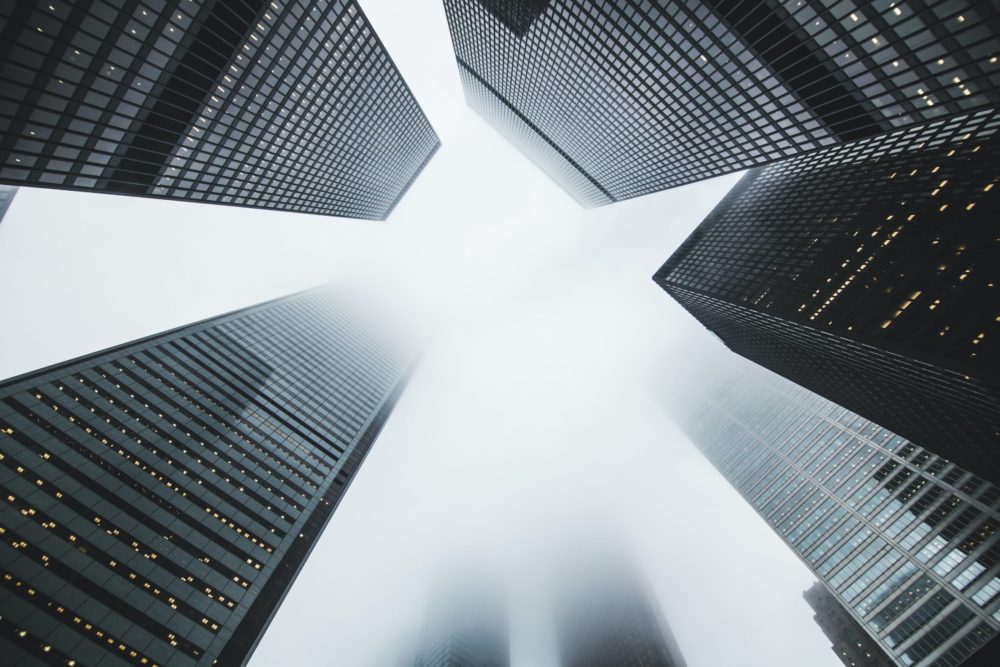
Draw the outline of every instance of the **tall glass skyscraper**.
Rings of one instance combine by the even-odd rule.
[[[958,466],[849,411],[762,369],[749,367],[744,371],[702,380],[709,388],[687,408],[677,407],[677,421],[701,451],[826,586],[844,608],[898,664],[943,667],[959,665],[992,640],[983,652],[997,650],[1000,618],[1000,490]]]
[[[355,0],[145,0],[115,1],[24,0],[0,4],[0,182],[98,191],[370,219],[385,218],[438,147],[438,138]]]
[[[338,298],[325,291],[313,291],[251,307],[15,378],[0,384],[0,654],[6,664],[134,666],[235,666],[244,665],[388,417],[405,382],[404,359],[391,343],[349,314]]]
[[[1000,483],[1000,242],[996,222],[1000,168],[1000,110],[986,109],[819,151],[749,172],[654,275],[654,280],[734,351],[996,483]]]
[[[855,618],[851,616],[835,596],[820,582],[817,582],[803,593],[803,597],[815,612],[814,619],[832,643],[831,649],[846,667],[892,667],[896,664],[868,634]]]
[[[468,102],[585,206],[600,205],[759,165],[914,124],[1000,103],[1000,12],[994,3],[973,0],[875,1],[688,0],[681,2],[538,0],[444,0],[460,75]]]

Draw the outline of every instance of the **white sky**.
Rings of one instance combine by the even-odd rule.
[[[584,211],[464,105],[441,2],[370,0],[361,3],[444,143],[387,223],[376,223],[115,196],[21,189],[0,227],[0,377],[7,377],[334,279],[370,288],[433,335],[423,363],[256,652],[250,667],[286,665],[345,667],[394,664],[402,638],[419,630],[428,581],[466,552],[489,553],[525,587],[553,526],[587,526],[592,515],[610,516],[625,527],[690,667],[839,665],[800,595],[814,578],[667,419],[647,389],[651,376],[668,383],[671,357],[730,354],[650,280],[650,276],[738,178],[729,176],[602,208]],[[514,664],[519,667],[556,665],[535,610],[526,609],[514,618]]]

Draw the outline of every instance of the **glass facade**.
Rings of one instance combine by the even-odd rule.
[[[6,186],[0,185],[0,221],[1,223],[18,189],[17,187]]]
[[[0,654],[5,664],[140,666],[243,665],[252,651],[387,418],[406,380],[396,347],[350,316],[330,292],[313,291],[255,306],[16,378],[0,385],[0,610]]]
[[[1000,112],[989,109],[944,119],[812,153],[749,172],[656,273],[653,279],[734,351],[997,483],[1000,479],[1000,237],[996,234],[997,184],[1000,174]]]
[[[849,667],[893,667],[895,664],[865,631],[861,626],[843,607],[834,595],[821,582],[817,582],[803,593],[803,597],[815,612],[814,619],[832,643],[831,648],[843,664]]]
[[[499,629],[506,633],[506,625],[499,627],[471,627],[468,621],[463,621],[460,627],[455,627],[448,631],[441,630],[435,635],[425,638],[426,644],[411,665],[415,667],[510,667],[508,636],[496,634]]]
[[[0,182],[109,192],[369,219],[385,218],[439,146],[438,138],[357,3],[352,0],[134,0],[127,2],[49,0],[0,4]]]
[[[709,460],[828,588],[836,599],[897,664],[942,667],[958,666],[1000,632],[1000,490],[956,465],[847,410],[762,369],[750,368],[744,373],[708,380],[709,388],[691,410],[678,410],[677,422]]]
[[[512,140],[581,203],[592,207],[759,165],[917,123],[1000,103],[1000,12],[994,3],[972,0],[873,1],[829,0],[690,0],[668,3],[628,0],[577,2],[573,0],[444,0],[460,74],[469,104]]]

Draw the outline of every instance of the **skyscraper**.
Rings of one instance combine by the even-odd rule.
[[[677,421],[699,449],[828,588],[842,606],[898,665],[959,666],[992,639],[985,651],[996,649],[1000,618],[1000,490],[958,466],[853,413],[779,377],[747,364],[747,370],[701,378],[705,390],[685,406],[675,403]]]
[[[843,664],[849,667],[893,667],[894,663],[851,615],[843,607],[834,595],[830,593],[822,583],[817,582],[803,593],[803,597],[815,612],[814,619],[832,643],[831,648]]]
[[[494,583],[482,578],[459,577],[438,588],[429,604],[419,648],[411,667],[510,667],[510,645],[507,596]]]
[[[2,3],[0,22],[0,182],[97,191],[371,219],[385,218],[438,147],[438,138],[355,0],[135,0],[130,2],[47,0]]]
[[[1000,239],[996,225],[1000,111],[991,109],[941,120],[809,154],[749,172],[656,273],[653,279],[734,351],[995,483],[1000,483]]]
[[[15,378],[0,385],[0,564],[0,651],[6,664],[184,666],[239,666],[246,662],[392,410],[405,381],[400,354],[367,325],[352,319],[337,297],[314,291],[254,306]]]
[[[553,594],[557,638],[561,666],[567,667],[685,667],[686,663],[668,626],[641,575],[617,547],[606,544],[593,546],[577,551],[572,562],[564,561],[560,570],[554,577]]]
[[[468,102],[580,202],[589,206],[605,204],[770,162],[925,121],[999,103],[1000,10],[992,3],[974,1],[876,2],[695,0],[673,3],[606,0],[579,3],[572,0],[444,0],[460,75]]]

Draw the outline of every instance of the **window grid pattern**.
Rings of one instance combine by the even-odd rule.
[[[544,153],[555,147],[564,159],[543,163],[551,174],[571,169],[593,183],[567,189],[584,204],[620,200],[767,163],[802,153],[1000,102],[998,10],[987,1],[864,2],[817,0],[743,2],[736,0],[687,0],[683,2],[532,0],[498,3],[487,0],[444,0],[458,65],[472,106],[523,146],[526,133]],[[468,89],[471,80],[485,82],[490,94]]]
[[[855,667],[894,667],[895,663],[844,608],[837,599],[822,582],[815,582],[802,596],[814,611],[814,619],[832,644],[831,648],[844,665]]]
[[[567,156],[559,147],[547,140],[540,130],[524,120],[514,109],[508,106],[497,107],[494,103],[496,93],[482,80],[467,68],[460,68],[459,73],[467,101],[471,108],[488,118],[500,132],[561,187],[572,194],[577,201],[588,208],[614,202],[612,196]]]
[[[821,580],[841,604],[899,665],[956,666],[1000,631],[1000,489],[862,417],[763,370],[755,369],[715,382],[698,407],[678,419],[692,441]]]
[[[352,318],[329,292],[312,292],[252,307],[8,381],[0,387],[0,584],[0,605],[4,609],[0,640],[5,656],[53,665],[240,665],[246,660],[393,406],[403,383],[400,353],[380,334]]]
[[[92,1],[79,3],[55,0],[37,3],[6,3],[0,13],[0,129],[0,182],[91,190],[370,219],[384,219],[440,144],[439,140],[356,2],[348,0],[168,0]]]
[[[994,232],[1000,111],[985,110],[896,131],[750,171],[655,274],[653,279],[735,351],[995,481],[1000,478],[996,445],[1000,438],[1000,310],[1000,238]]]

